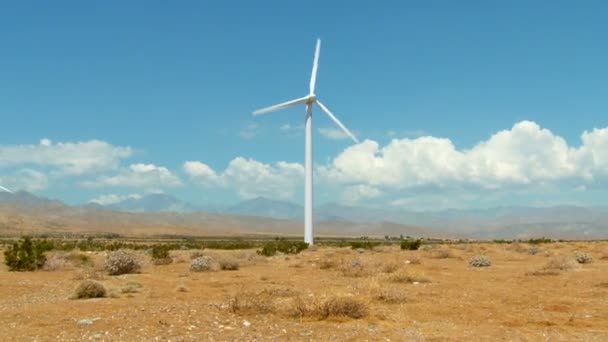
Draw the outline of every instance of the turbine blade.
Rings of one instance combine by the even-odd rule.
[[[359,143],[359,140],[341,123],[320,101],[316,100],[316,104],[329,116],[331,120],[343,130],[355,143]]]
[[[292,100],[275,105],[261,109],[259,109],[253,112],[253,115],[258,115],[268,113],[274,111],[280,110],[290,106],[298,104],[305,103],[309,100],[309,96],[305,96],[307,97],[304,97]]]
[[[321,42],[320,39],[317,39],[315,54],[312,71],[310,83],[310,95],[314,94],[315,89],[317,72],[318,68],[318,64],[320,52],[320,46]]]
[[[12,191],[2,186],[0,186],[0,190],[2,190],[9,193],[13,193]]]

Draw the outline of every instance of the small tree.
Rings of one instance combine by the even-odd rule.
[[[42,267],[46,261],[46,257],[43,253],[50,250],[54,247],[50,242],[43,240],[32,241],[31,238],[26,236],[21,239],[21,241],[13,243],[4,253],[5,257],[5,264],[9,267],[9,271],[34,271]]]

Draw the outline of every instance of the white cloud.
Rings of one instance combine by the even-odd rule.
[[[257,136],[260,132],[260,125],[254,122],[250,122],[244,127],[243,127],[239,133],[240,136],[245,139],[251,139]]]
[[[122,169],[117,175],[111,176],[101,176],[93,181],[88,181],[82,182],[82,186],[90,188],[107,187],[119,187],[140,188],[150,190],[156,190],[164,188],[182,186],[181,180],[169,170],[165,167],[157,166],[153,164],[131,164],[128,169]]]
[[[35,192],[43,190],[48,187],[48,177],[43,173],[35,170],[29,169],[21,169],[16,171],[15,171],[13,175],[7,176],[0,176],[0,183],[8,188],[12,191],[24,190],[30,192]]]
[[[576,179],[591,180],[601,175],[608,176],[608,129],[596,129],[591,132],[584,132],[582,136],[582,146],[578,148],[569,147],[564,139],[530,121],[523,121],[516,124],[509,130],[500,131],[488,139],[467,150],[457,150],[449,139],[426,136],[413,139],[394,139],[382,148],[377,142],[369,140],[349,147],[335,158],[329,165],[320,168],[321,175],[335,181],[348,184],[361,184],[389,189],[402,189],[423,186],[445,187],[464,186],[474,186],[487,189],[492,189],[513,185],[541,184],[561,180]]]
[[[103,141],[95,140],[91,140],[83,142],[52,143],[50,139],[41,139],[38,145],[0,145],[0,167],[10,167],[32,165],[56,168],[59,173],[71,175],[79,175],[106,170],[116,169],[119,165],[121,160],[131,156],[132,152],[131,147],[126,147],[114,146]]]
[[[328,139],[335,140],[339,140],[350,139],[350,138],[345,132],[338,128],[330,127],[322,127],[318,129],[318,131],[322,136]]]
[[[366,185],[360,184],[359,185],[347,186],[342,194],[342,201],[345,203],[354,204],[360,202],[361,200],[378,198],[382,195],[382,191],[378,190],[377,188]]]
[[[89,203],[93,203],[98,204],[103,206],[108,205],[116,204],[124,201],[130,199],[141,199],[142,197],[141,195],[137,194],[122,195],[112,194],[108,194],[104,195],[101,195],[96,198],[90,200]]]
[[[202,185],[209,187],[217,187],[230,188],[234,189],[241,198],[252,198],[260,196],[283,199],[291,199],[295,194],[297,185],[302,182],[304,171],[302,165],[296,163],[278,162],[273,165],[265,164],[255,160],[238,157],[231,161],[225,170],[221,173],[217,173],[207,165],[201,162],[195,161],[189,161],[183,164],[184,171],[195,181]]]

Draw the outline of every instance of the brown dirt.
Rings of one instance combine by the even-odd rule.
[[[575,249],[597,254],[608,247],[608,243],[544,244],[536,256],[508,245],[490,245],[444,246],[454,257],[437,259],[434,251],[402,251],[393,247],[361,253],[344,248],[320,248],[297,255],[260,258],[241,251],[213,253],[229,254],[241,262],[240,270],[199,273],[189,272],[189,251],[180,251],[182,262],[158,266],[148,262],[140,274],[116,276],[100,276],[99,272],[83,272],[81,268],[23,273],[11,272],[3,265],[0,270],[0,335],[3,341],[70,341],[93,340],[120,341],[362,341],[414,341],[571,340],[608,341],[608,260],[596,260],[575,270],[559,272],[555,275],[525,275],[541,269],[555,256],[574,257]],[[359,319],[340,317],[297,316],[296,309],[303,305],[333,302],[332,298],[353,297],[367,306],[367,316]],[[77,300],[69,299],[85,273],[94,275],[116,298]],[[484,253],[492,259],[492,267],[472,268],[467,264],[470,257]],[[411,275],[412,282],[390,281],[396,275]],[[82,319],[95,319],[91,325],[81,326],[77,322]],[[103,261],[102,253],[94,255],[98,269]],[[344,272],[345,267],[362,268],[361,272]],[[400,262],[398,270],[383,264]],[[242,307],[235,308],[235,297]],[[418,258],[420,264],[407,262]],[[414,279],[425,279],[430,282],[419,282]]]

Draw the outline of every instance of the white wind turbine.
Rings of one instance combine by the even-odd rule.
[[[314,245],[313,230],[313,159],[312,130],[312,110],[313,104],[316,104],[321,110],[327,114],[332,121],[346,133],[355,143],[359,142],[355,136],[318,100],[315,94],[315,88],[320,50],[320,38],[317,41],[310,83],[310,90],[309,94],[303,97],[265,108],[254,111],[253,114],[257,115],[279,110],[295,105],[302,104],[306,104],[305,129],[305,211],[304,215],[305,225],[304,241],[310,245]]]

